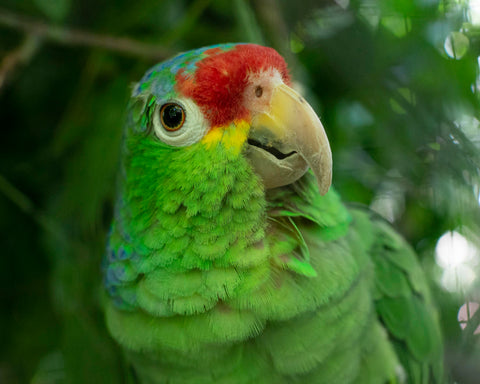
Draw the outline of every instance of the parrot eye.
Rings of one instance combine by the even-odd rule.
[[[168,131],[176,131],[180,129],[183,125],[185,121],[185,111],[179,104],[173,103],[167,103],[162,106],[160,110],[160,120],[163,127]]]
[[[176,146],[187,146],[197,142],[204,136],[207,131],[208,125],[201,110],[191,99],[183,98],[177,98],[166,100],[161,103],[156,105],[152,117],[152,123],[155,135],[159,139],[167,145]]]
[[[256,97],[260,98],[263,94],[263,88],[261,86],[257,86],[255,89],[255,93]]]

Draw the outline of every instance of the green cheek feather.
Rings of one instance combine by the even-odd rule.
[[[365,211],[347,208],[333,189],[323,196],[318,193],[318,171],[308,172],[291,184],[268,190],[249,155],[251,149],[268,151],[274,168],[297,163],[282,158],[297,155],[297,150],[274,159],[276,140],[251,141],[253,109],[249,110],[237,105],[244,99],[251,73],[283,73],[284,67],[270,50],[258,46],[229,44],[191,51],[158,65],[148,72],[133,92],[129,118],[125,129],[118,198],[103,267],[107,300],[105,308],[107,326],[112,336],[123,348],[141,383],[197,384],[202,383],[397,383],[405,376],[409,383],[443,383],[441,339],[435,313],[422,271],[411,248],[385,223]],[[201,71],[208,77],[211,72],[236,82],[224,97],[233,97],[235,101],[219,99],[210,105],[196,87],[202,85]],[[162,130],[164,103],[173,103],[175,107],[167,123],[179,130]],[[223,121],[219,114],[230,101],[236,108],[231,121]],[[176,117],[179,108],[186,112],[185,122]],[[234,68],[229,72],[229,58],[235,58]],[[257,52],[251,62],[246,52]]]

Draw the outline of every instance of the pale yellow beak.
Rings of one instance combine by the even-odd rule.
[[[266,188],[273,188],[290,184],[299,179],[310,167],[315,175],[321,195],[327,193],[331,184],[332,174],[332,158],[330,146],[324,129],[318,117],[309,104],[294,90],[281,82],[274,88],[267,111],[257,113],[252,116],[252,125],[249,138],[248,156],[256,171],[262,178]]]

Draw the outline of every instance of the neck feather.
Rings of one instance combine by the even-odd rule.
[[[127,143],[128,154],[124,165],[125,173],[124,189],[118,205],[116,222],[122,226],[121,231],[138,254],[139,268],[143,273],[162,266],[177,265],[179,269],[208,269],[214,266],[230,266],[241,265],[247,262],[244,257],[246,249],[255,246],[260,249],[265,233],[266,220],[264,191],[260,181],[245,158],[235,150],[221,142],[213,146],[211,142],[207,145],[201,142],[190,147],[176,149],[166,148],[154,140],[133,140]]]

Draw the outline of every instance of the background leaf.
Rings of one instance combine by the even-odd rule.
[[[34,0],[34,2],[38,8],[46,16],[51,20],[56,22],[60,22],[64,20],[68,14],[70,10],[71,6],[71,0]]]

